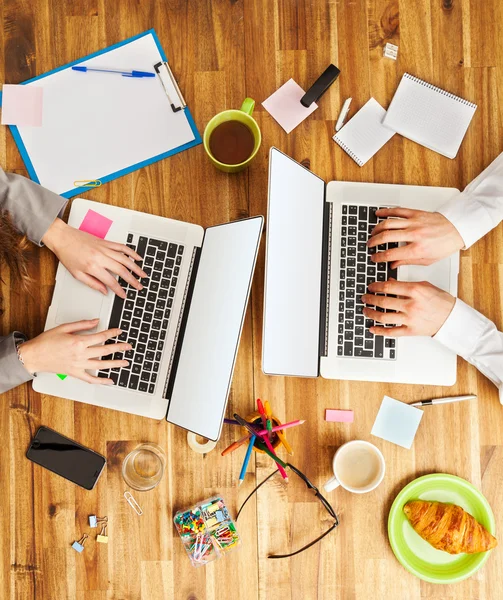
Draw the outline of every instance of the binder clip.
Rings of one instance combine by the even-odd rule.
[[[72,548],[78,552],[78,553],[82,553],[84,549],[85,542],[86,542],[89,536],[85,533],[78,541],[74,541],[73,545],[72,543]]]
[[[102,518],[98,517],[95,515],[90,515],[89,518],[89,526],[92,528],[96,528],[101,524],[107,524],[108,522],[108,517],[106,516]]]
[[[97,536],[96,540],[99,544],[100,543],[108,544],[107,523],[104,523],[100,532]]]
[[[187,106],[183,96],[167,62],[166,61],[160,62],[154,65],[154,68],[168,97],[173,112],[178,112]]]

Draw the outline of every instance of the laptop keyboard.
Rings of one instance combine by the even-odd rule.
[[[108,327],[121,329],[122,333],[119,337],[107,341],[106,345],[126,341],[132,345],[132,349],[124,353],[115,353],[102,358],[105,360],[130,360],[129,366],[98,371],[98,377],[106,378],[110,377],[119,387],[150,394],[155,393],[161,363],[165,348],[165,341],[170,322],[171,312],[175,296],[183,254],[184,246],[131,233],[127,237],[127,245],[143,257],[142,268],[148,277],[140,280],[144,288],[139,292],[120,277],[118,282],[126,292],[126,299],[115,296]]]
[[[340,270],[339,285],[338,334],[337,356],[370,358],[396,360],[395,339],[371,334],[369,329],[376,324],[374,320],[366,318],[363,312],[364,305],[361,298],[371,283],[397,277],[397,270],[391,268],[388,263],[373,263],[370,256],[376,252],[398,247],[397,243],[382,244],[375,248],[367,248],[366,243],[374,227],[383,220],[377,217],[376,212],[380,207],[373,207],[357,205],[342,205]],[[380,312],[389,312],[380,307],[371,307]]]

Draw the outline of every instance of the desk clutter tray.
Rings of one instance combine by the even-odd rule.
[[[240,539],[233,521],[223,499],[219,496],[214,496],[196,504],[192,507],[176,513],[174,517],[174,523],[193,566],[198,567],[220,558],[227,552],[237,547],[240,543]]]

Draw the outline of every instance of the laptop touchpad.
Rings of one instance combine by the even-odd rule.
[[[55,320],[58,325],[83,320],[99,318],[102,305],[105,298],[101,293],[76,280],[68,271],[65,270],[63,284],[61,291],[60,299]]]
[[[410,266],[400,267],[399,276],[399,280],[414,282],[427,281],[445,291],[449,291],[450,273],[450,258],[446,258],[430,266]]]

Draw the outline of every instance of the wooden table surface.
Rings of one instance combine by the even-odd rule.
[[[451,473],[467,479],[484,492],[495,512],[499,532],[503,531],[502,495],[503,413],[494,385],[460,359],[457,385],[451,388],[267,377],[260,370],[265,238],[261,248],[226,414],[251,411],[256,397],[269,399],[280,419],[305,418],[306,424],[288,434],[295,451],[292,461],[320,486],[330,475],[332,454],[341,443],[356,438],[371,440],[383,451],[388,467],[384,483],[373,493],[356,497],[340,489],[328,495],[339,513],[341,526],[321,543],[291,560],[269,561],[266,554],[296,548],[320,534],[330,523],[317,501],[298,483],[266,485],[239,520],[242,548],[207,568],[193,569],[172,524],[173,513],[215,493],[223,494],[233,512],[255,484],[272,470],[269,458],[252,459],[242,489],[236,486],[244,449],[222,458],[219,452],[239,434],[226,425],[216,450],[203,457],[188,449],[185,431],[168,424],[34,393],[27,384],[4,395],[0,404],[3,437],[0,458],[0,598],[63,600],[252,599],[411,600],[500,599],[503,582],[503,549],[495,550],[484,568],[468,581],[445,587],[423,583],[403,569],[393,555],[386,534],[387,513],[397,492],[416,477],[431,472]],[[273,144],[297,160],[309,160],[311,169],[325,179],[463,187],[503,150],[502,114],[503,76],[503,4],[498,0],[337,1],[205,0],[32,0],[4,0],[2,7],[0,81],[17,83],[153,27],[155,27],[201,133],[214,113],[239,106],[247,95],[257,100],[254,116],[262,129],[263,144],[250,170],[230,176],[214,170],[201,145],[84,194],[86,198],[208,226],[251,215],[266,214],[268,150]],[[479,104],[457,159],[449,160],[397,135],[361,169],[330,139],[343,99],[353,96],[352,113],[372,96],[387,107],[402,74],[407,71]],[[30,438],[42,423],[106,455],[109,465],[94,491],[88,492],[32,464],[24,457]],[[461,256],[460,297],[503,327],[503,229],[499,227]],[[42,331],[53,288],[56,260],[47,250],[33,249],[32,273],[37,282],[28,298],[10,288],[8,272],[3,271],[5,303],[2,332],[20,329],[33,336]],[[426,410],[411,451],[369,436],[384,393],[404,401],[475,392],[479,400]],[[261,106],[261,102],[291,77],[306,89],[331,61],[341,69],[341,76],[319,103],[319,109],[288,136]],[[123,499],[122,458],[141,441],[158,442],[167,452],[167,470],[160,487],[148,493],[135,493],[145,513],[138,518]],[[91,541],[80,556],[69,545],[86,531],[88,514],[110,517],[108,547]],[[24,174],[24,165],[7,127],[0,130],[0,164],[8,170]],[[324,422],[326,407],[353,408],[356,420],[350,425]],[[399,45],[397,62],[382,57],[386,41]]]

